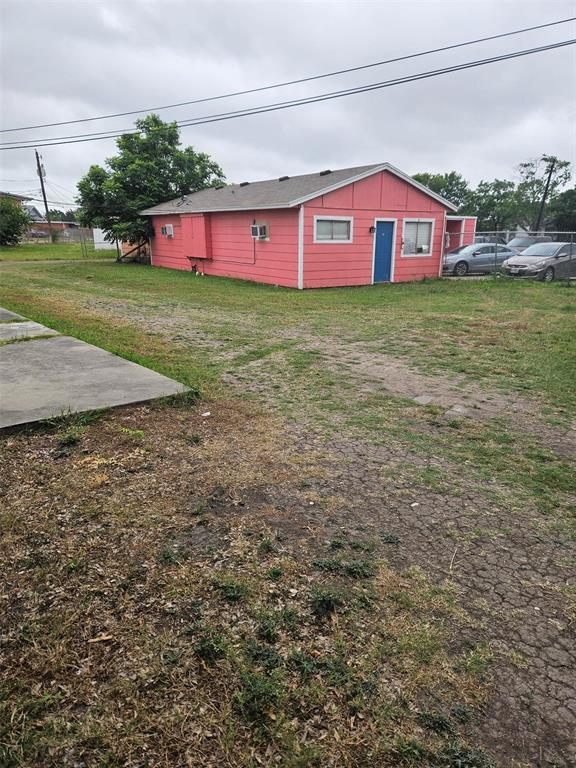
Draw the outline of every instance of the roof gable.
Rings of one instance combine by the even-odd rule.
[[[457,210],[451,203],[388,163],[383,163],[291,177],[248,183],[228,185],[218,188],[210,188],[186,195],[141,211],[141,215],[157,215],[242,210],[253,210],[269,208],[287,208],[294,207],[328,193],[383,171],[388,171],[437,201],[449,210]]]

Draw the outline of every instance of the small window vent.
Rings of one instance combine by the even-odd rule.
[[[243,187],[249,185],[250,182],[246,181],[243,182],[238,185],[241,187]]]
[[[280,182],[288,180],[290,177],[286,175],[286,176],[279,177],[278,181]]]
[[[333,172],[329,169],[321,171],[319,175],[322,176],[324,176],[332,173]]]
[[[174,232],[172,224],[166,224],[168,225],[161,226],[161,234],[167,237],[173,237]]]
[[[262,239],[267,239],[268,235],[268,230],[267,225],[259,225],[255,224],[251,226],[251,234],[252,238],[257,239],[264,240]]]

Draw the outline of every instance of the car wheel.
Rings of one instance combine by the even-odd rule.
[[[550,267],[546,268],[541,278],[543,282],[547,282],[548,283],[553,281],[555,277],[554,269],[550,266]]]
[[[468,263],[464,261],[459,261],[455,266],[453,272],[454,276],[467,276],[469,269]]]

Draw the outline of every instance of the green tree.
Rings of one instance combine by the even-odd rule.
[[[66,211],[63,211],[59,209],[50,209],[48,211],[51,221],[57,221],[76,222],[76,213],[74,210],[70,209]]]
[[[533,231],[537,228],[538,217],[540,206],[546,188],[547,178],[552,168],[552,173],[548,189],[547,200],[548,204],[552,203],[562,187],[569,181],[571,176],[570,163],[551,155],[543,155],[538,158],[529,160],[519,165],[517,169],[520,177],[516,191],[518,224]]]
[[[478,217],[477,228],[480,232],[481,230],[498,231],[515,226],[517,222],[517,204],[515,183],[511,181],[496,179],[492,181],[481,181],[471,195],[470,206],[474,213]]]
[[[413,178],[430,189],[437,194],[443,197],[458,207],[459,210],[469,206],[471,190],[469,184],[463,176],[455,171],[451,171],[443,174],[435,174],[426,172],[415,174]]]
[[[558,194],[552,202],[549,209],[549,221],[552,228],[561,231],[571,231],[576,232],[576,187]]]
[[[139,214],[140,210],[176,197],[222,183],[225,177],[219,165],[205,153],[198,153],[191,147],[181,148],[179,133],[176,123],[166,123],[154,114],[136,121],[137,133],[123,135],[117,139],[118,154],[105,160],[105,168],[94,164],[78,184],[79,195],[77,201],[80,205],[78,216],[81,223],[102,228],[109,238],[137,243],[148,240],[150,222]]]
[[[17,245],[30,226],[30,218],[17,201],[4,197],[0,197],[0,246],[10,246]]]

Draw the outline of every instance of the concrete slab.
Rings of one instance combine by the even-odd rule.
[[[13,320],[24,319],[22,316],[0,307],[0,322]]]
[[[38,336],[57,335],[58,332],[54,330],[32,321],[25,321],[21,322],[10,322],[0,323],[0,341],[8,341],[27,338],[33,338]]]
[[[141,366],[68,336],[46,338],[0,346],[0,428],[24,424],[65,414],[133,403],[184,392],[187,388],[175,381]]]

